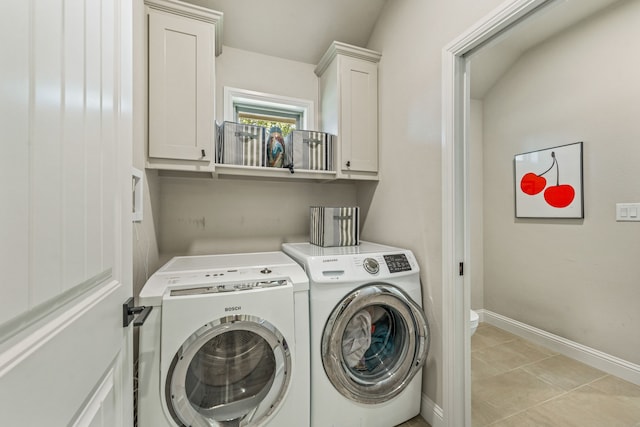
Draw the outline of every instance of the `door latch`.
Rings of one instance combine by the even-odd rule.
[[[134,327],[138,327],[144,324],[146,319],[152,310],[153,306],[134,306],[134,298],[130,296],[123,305],[123,327],[128,327],[133,320],[134,324]],[[137,313],[139,315],[136,317]]]

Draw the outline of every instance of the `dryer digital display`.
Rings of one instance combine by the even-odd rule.
[[[412,269],[408,260],[405,254],[393,254],[391,255],[384,255],[384,259],[389,269],[390,273],[402,272],[407,271],[411,271]]]

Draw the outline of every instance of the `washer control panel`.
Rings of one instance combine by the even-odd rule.
[[[363,262],[364,269],[369,273],[372,274],[377,274],[379,271],[379,263],[373,258],[365,258]]]
[[[389,274],[408,272],[416,271],[415,261],[409,254],[409,256],[405,253],[388,253],[386,254],[374,254],[365,258],[359,257],[354,257],[354,263],[357,269],[361,268],[368,273],[372,275],[378,275],[379,273],[384,275]]]
[[[311,283],[338,283],[362,281],[368,281],[374,278],[383,281],[389,278],[416,274],[420,271],[416,260],[411,251],[372,252],[360,254],[334,254],[322,256],[314,256],[307,258],[305,268]]]
[[[392,254],[383,256],[390,273],[394,273],[408,271],[412,270],[411,264],[407,258],[406,254],[403,253],[399,254]]]

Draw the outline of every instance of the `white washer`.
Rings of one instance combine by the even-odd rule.
[[[184,257],[173,258],[148,280],[139,297],[140,306],[154,306],[145,323],[140,327],[138,405],[138,426],[143,427],[209,427],[224,426],[297,427],[309,425],[309,364],[308,279],[301,267],[282,252]]]
[[[411,251],[361,241],[360,246],[324,248],[306,243],[283,244],[283,251],[304,266],[310,281],[311,383],[311,427],[393,427],[420,413],[422,370],[429,348],[429,332],[427,320],[421,306],[421,289],[418,264]]]

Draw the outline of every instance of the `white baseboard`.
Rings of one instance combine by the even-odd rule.
[[[584,345],[569,340],[526,324],[487,310],[477,310],[481,322],[485,322],[561,354],[579,361],[600,370],[640,386],[640,365],[635,364]]]
[[[443,410],[425,394],[423,392],[422,396],[421,409],[420,415],[433,427],[444,427]]]

